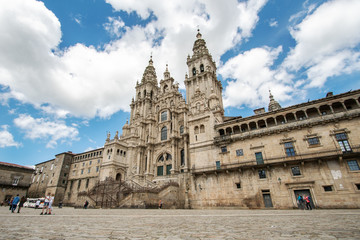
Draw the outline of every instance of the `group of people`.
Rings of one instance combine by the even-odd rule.
[[[45,198],[44,203],[44,207],[43,205],[42,212],[41,211],[40,215],[51,215],[52,209],[52,205],[54,201],[54,194],[48,194]],[[45,214],[44,212],[45,209]]]
[[[17,213],[20,213],[20,211],[26,201],[26,199],[23,195],[21,199],[19,196],[19,194],[16,195],[18,196],[14,196],[16,197],[10,199],[9,206],[10,206],[9,209],[13,214],[16,210],[17,207],[18,209]]]
[[[299,195],[297,198],[297,203],[299,208],[301,209],[312,210],[311,199],[311,197],[309,196],[305,196]]]

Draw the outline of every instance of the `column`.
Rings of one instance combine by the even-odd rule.
[[[175,153],[175,139],[173,138],[171,142],[172,144],[172,154],[171,152],[172,156],[172,165],[171,174],[174,174],[175,172],[175,156],[176,158]]]
[[[185,160],[184,172],[188,172],[188,161],[187,156],[188,158],[188,145],[187,136],[185,136],[184,141],[184,162]]]
[[[140,173],[140,167],[141,155],[141,151],[139,150],[137,158],[137,167],[136,174],[139,175]]]
[[[150,167],[151,157],[151,153],[150,149],[148,149],[147,154],[147,163],[146,170],[146,174],[149,174],[150,172]]]

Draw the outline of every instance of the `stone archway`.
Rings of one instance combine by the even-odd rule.
[[[121,181],[121,175],[122,174],[118,173],[117,172],[115,180],[117,181]]]

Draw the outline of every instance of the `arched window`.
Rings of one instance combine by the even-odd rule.
[[[165,125],[161,130],[161,140],[167,140],[167,128]]]
[[[167,85],[164,85],[163,89],[163,93],[165,93],[167,91],[168,87]]]
[[[119,172],[116,176],[116,181],[121,181],[121,174]]]
[[[193,76],[197,75],[196,74],[196,70],[195,66],[192,70]]]
[[[199,132],[199,127],[197,126],[195,126],[194,131],[195,134],[198,134]]]
[[[200,72],[204,72],[204,65],[202,63],[200,66]]]
[[[167,111],[163,111],[162,113],[161,111],[161,122],[168,120],[167,119]]]
[[[205,132],[205,128],[204,125],[201,125],[200,128],[200,133],[204,133]]]

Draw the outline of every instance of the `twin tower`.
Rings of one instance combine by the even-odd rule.
[[[194,44],[192,56],[187,57],[188,74],[186,74],[184,82],[186,87],[186,102],[168,70],[167,66],[162,80],[158,83],[156,72],[151,58],[143,74],[141,81],[136,83],[136,97],[131,100],[131,107],[130,122],[123,125],[122,134],[119,138],[118,132],[112,140],[109,134],[104,147],[104,154],[100,174],[100,181],[110,177],[114,179],[125,180],[132,179],[141,184],[149,181],[159,184],[170,179],[174,180],[187,174],[191,168],[196,168],[199,162],[209,161],[213,162],[213,158],[215,151],[213,141],[216,134],[213,126],[223,122],[224,114],[222,95],[222,85],[216,76],[216,65],[206,46],[206,42],[198,31]]]

